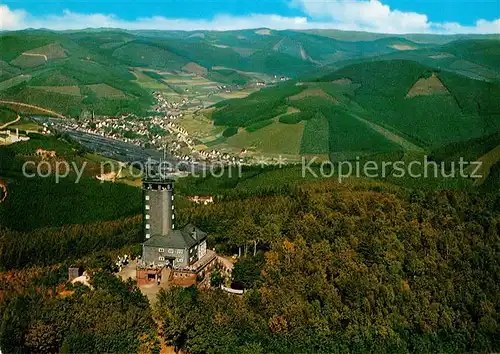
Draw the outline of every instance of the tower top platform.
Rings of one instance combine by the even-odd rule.
[[[173,181],[172,174],[174,171],[171,166],[169,162],[165,160],[156,161],[151,159],[146,162],[145,168],[145,173],[143,177],[143,182],[147,182],[160,183],[165,182],[165,183]]]

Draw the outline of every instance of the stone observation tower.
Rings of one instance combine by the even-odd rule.
[[[159,285],[166,276],[165,272],[167,268],[171,269],[168,278],[171,283],[186,286],[193,285],[198,277],[203,277],[206,271],[210,269],[216,259],[216,254],[207,248],[207,234],[192,224],[188,224],[178,230],[174,228],[174,180],[170,177],[169,172],[164,163],[153,163],[149,162],[143,180],[143,223],[144,241],[142,245],[142,257],[136,268],[136,278],[139,284],[144,284],[150,281],[157,281]]]
[[[155,165],[149,164],[144,178],[142,183],[143,187],[143,230],[146,239],[150,239],[152,235],[159,235],[164,236],[168,234],[170,230],[174,229],[174,180],[168,177],[167,171],[160,163]]]

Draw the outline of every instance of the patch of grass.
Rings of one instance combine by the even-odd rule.
[[[46,59],[42,56],[36,55],[29,55],[21,54],[20,56],[10,62],[11,65],[24,69],[37,67],[46,64]]]
[[[429,155],[431,159],[438,162],[449,162],[453,161],[458,162],[462,157],[464,161],[473,161],[492,150],[500,144],[500,131],[487,136],[468,140],[451,143],[436,149]]]
[[[54,178],[19,178],[9,184],[9,196],[0,207],[0,218],[6,227],[18,230],[26,231],[49,226],[59,227],[69,224],[83,224],[91,222],[116,219],[139,214],[141,209],[141,193],[140,189],[121,184],[105,183],[83,177],[78,184],[71,178],[65,178],[56,184]],[[23,218],[18,217],[23,214]]]
[[[271,121],[272,124],[267,125],[255,131],[251,132],[244,130],[226,140],[225,145],[241,149],[249,149],[257,151],[261,153],[284,154],[298,155],[300,150],[300,143],[304,127],[303,123],[294,124],[294,125],[280,123]]]
[[[52,43],[47,45],[26,51],[25,53],[30,54],[35,54],[44,55],[46,56],[48,60],[53,59],[67,57],[66,52],[62,46],[58,43]]]
[[[51,70],[49,71],[45,71],[34,76],[30,82],[30,86],[73,86],[78,85],[79,82],[75,79],[66,75],[64,75],[61,71],[57,70]]]
[[[134,41],[118,48],[113,52],[113,56],[124,62],[129,63],[130,65],[163,69],[167,68],[181,70],[183,66],[187,64],[187,60],[164,48],[154,45],[154,43],[147,43],[138,41]]]
[[[126,95],[121,91],[113,87],[106,84],[96,84],[92,85],[87,85],[87,87],[91,89],[93,92],[99,96],[107,98],[126,98]]]
[[[217,70],[210,70],[206,76],[208,79],[213,81],[231,85],[244,85],[249,82],[253,80],[253,78],[236,71],[232,70],[224,69]]]

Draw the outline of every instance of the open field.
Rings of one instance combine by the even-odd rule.
[[[227,139],[224,145],[215,145],[215,149],[223,149],[225,145],[239,149],[245,149],[264,154],[281,154],[299,155],[300,149],[300,140],[303,134],[304,126],[302,122],[294,125],[279,123],[276,118],[274,123],[252,132],[241,129],[237,134]]]
[[[207,118],[203,114],[197,113],[199,114],[186,114],[177,124],[181,127],[187,130],[189,135],[202,140],[213,138],[214,140],[216,135],[220,134],[224,130],[224,126],[214,126],[213,121]]]
[[[64,116],[56,112],[40,107],[39,107],[32,105],[19,102],[0,100],[0,104],[6,105],[6,106],[10,107],[17,112],[23,113],[46,114],[54,116],[60,118],[65,118]]]
[[[408,92],[406,97],[410,98],[423,95],[444,94],[449,94],[449,92],[435,73],[431,73],[433,74],[428,78],[422,78],[417,81],[411,88]]]
[[[121,91],[106,84],[96,84],[92,85],[87,85],[86,87],[90,88],[93,92],[99,96],[105,97],[116,98],[126,98],[126,95]]]
[[[51,59],[62,58],[66,57],[67,55],[65,49],[61,47],[62,46],[58,43],[51,43],[51,44],[30,50],[27,51],[22,54],[27,55],[37,55],[42,56],[45,60],[46,61]]]
[[[10,64],[23,69],[27,69],[37,67],[41,65],[44,65],[47,61],[46,57],[44,55],[36,54],[26,54],[24,53],[12,61],[11,60]]]

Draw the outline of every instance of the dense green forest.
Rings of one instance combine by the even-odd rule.
[[[247,291],[243,296],[229,295],[218,290],[202,291],[192,288],[173,288],[159,294],[152,313],[160,321],[165,342],[191,353],[328,353],[337,352],[367,353],[436,352],[494,352],[500,349],[499,303],[500,195],[461,191],[413,191],[376,181],[354,180],[341,183],[329,179],[279,186],[264,191],[249,183],[246,190],[242,187],[211,205],[204,206],[188,204],[183,198],[176,198],[176,218],[181,225],[190,221],[209,233],[209,246],[226,255],[242,253],[228,282]],[[140,346],[147,346],[142,352],[154,352],[157,348],[147,305],[132,283],[121,283],[106,272],[109,267],[104,263],[92,278],[94,290],[66,287],[65,296],[50,297],[50,289],[66,281],[59,273],[46,272],[40,280],[24,282],[17,290],[4,293],[0,306],[2,321],[0,336],[2,348],[16,352],[136,352]],[[1,257],[8,267],[44,266],[101,253],[98,245],[115,249],[140,242],[132,231],[130,238],[116,237],[113,227],[121,222],[110,222],[109,231],[100,222],[94,227],[78,226],[23,235],[11,234],[10,243],[2,242]],[[136,219],[116,229],[125,234],[139,225]],[[106,319],[97,320],[103,312]],[[56,255],[70,255],[62,259]]]
[[[13,295],[0,303],[2,318],[0,329],[0,345],[4,353],[134,353],[138,352],[159,353],[159,347],[156,338],[156,328],[147,299],[132,282],[121,282],[118,278],[106,271],[98,271],[92,274],[91,283],[92,289],[84,285],[66,286],[63,293],[55,297],[55,282],[45,278],[45,283],[25,289],[23,293]]]
[[[100,165],[84,158],[86,149],[65,136],[45,136],[38,134],[30,134],[30,140],[7,146],[0,147],[0,176],[7,180],[9,197],[0,206],[0,226],[20,231],[31,231],[38,228],[47,227],[61,227],[66,225],[92,223],[99,221],[106,221],[135,216],[140,213],[141,208],[140,189],[123,184],[103,183],[95,179],[95,175],[100,173]],[[34,174],[42,159],[34,154],[37,149],[46,149],[56,152],[56,158],[46,162],[45,167],[41,171],[48,176],[29,178],[22,175],[22,167],[25,161],[34,162],[26,169],[29,174]],[[73,166],[67,177],[56,180],[55,175],[56,164],[64,161]],[[76,169],[82,173],[78,180]],[[65,173],[65,168],[61,166],[61,173]]]
[[[248,288],[243,298],[215,291],[201,292],[194,289],[173,289],[160,295],[156,310],[163,323],[166,340],[190,353],[323,353],[342,352],[365,353],[439,352],[444,353],[469,352],[494,352],[500,349],[499,300],[500,195],[448,191],[424,193],[395,191],[384,185],[339,184],[328,181],[306,184],[287,194],[222,202],[209,206],[180,210],[179,217],[194,223],[209,232],[217,249],[233,254],[242,245],[246,250],[246,257],[239,261],[233,275],[235,282]],[[254,241],[257,246],[257,257],[253,256]]]

